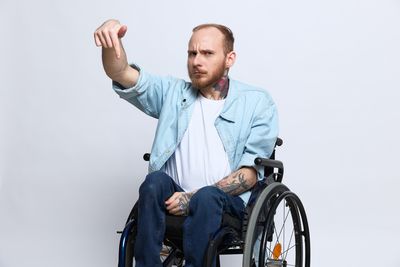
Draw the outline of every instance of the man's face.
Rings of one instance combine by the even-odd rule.
[[[213,27],[209,27],[198,30],[194,32],[189,42],[188,49],[188,62],[187,60],[188,73],[194,87],[198,89],[207,89],[213,85],[224,75],[227,68],[226,55],[224,51],[224,38],[221,32],[217,29]]]

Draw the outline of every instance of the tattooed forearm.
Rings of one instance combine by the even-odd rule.
[[[228,194],[235,195],[241,194],[242,193],[250,189],[254,184],[253,180],[256,180],[252,178],[254,177],[247,177],[245,176],[245,172],[241,169],[224,178],[214,185],[223,191]]]

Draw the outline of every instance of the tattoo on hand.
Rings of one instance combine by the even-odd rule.
[[[239,171],[238,171],[224,178],[220,181],[215,184],[218,188],[225,192],[225,193],[233,195],[237,195],[246,191],[250,189],[252,187],[246,181],[244,174]]]
[[[193,193],[181,193],[183,194],[179,197],[178,204],[178,205],[183,214],[181,215],[187,216],[189,213],[189,204],[190,200],[193,195]]]

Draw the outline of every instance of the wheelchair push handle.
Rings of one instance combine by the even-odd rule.
[[[282,146],[283,142],[283,140],[282,139],[278,137],[276,141],[275,146]]]
[[[145,153],[143,156],[144,161],[149,161],[150,159],[150,153]]]
[[[274,168],[283,169],[283,163],[281,161],[265,158],[263,158],[257,157],[254,161],[255,164],[261,166]]]
[[[282,181],[284,172],[284,167],[282,162],[277,160],[257,157],[254,161],[255,164],[259,166],[263,166],[265,169],[265,175],[269,177],[271,175],[275,181],[280,182]],[[274,169],[277,169],[277,172],[274,171]]]

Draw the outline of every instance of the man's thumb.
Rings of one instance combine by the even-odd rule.
[[[127,31],[127,27],[126,25],[122,25],[118,32],[118,36],[119,38],[123,38]]]

